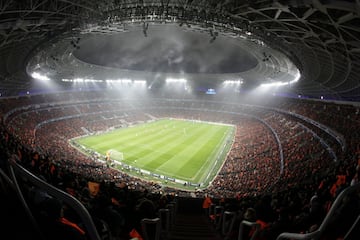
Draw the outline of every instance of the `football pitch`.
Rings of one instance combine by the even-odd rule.
[[[171,119],[159,119],[159,120],[138,124],[104,133],[80,138],[75,140],[79,144],[86,149],[104,156],[108,156],[118,164],[114,166],[122,170],[127,170],[130,175],[144,176],[161,181],[179,183],[183,185],[202,186],[207,186],[209,182],[213,179],[221,166],[231,146],[234,137],[235,127],[231,125],[213,123],[189,120]]]

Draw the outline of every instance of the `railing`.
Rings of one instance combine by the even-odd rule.
[[[323,235],[325,231],[335,215],[337,210],[343,202],[344,198],[355,192],[360,190],[360,183],[355,184],[355,185],[348,187],[340,193],[338,197],[335,200],[326,216],[318,229],[313,232],[309,233],[302,234],[300,233],[291,233],[285,232],[280,234],[277,238],[277,240],[285,239],[300,240],[316,240],[320,239]],[[356,224],[358,224],[360,217],[360,213],[358,213],[358,217],[357,218],[353,224],[348,230],[347,234],[344,236],[350,235],[351,232]]]
[[[78,214],[90,239],[91,240],[101,240],[91,216],[87,210],[81,202],[69,194],[56,188],[53,186],[40,179],[27,170],[21,166],[16,162],[17,158],[14,154],[9,160],[9,166],[10,178],[14,186],[18,196],[24,207],[30,219],[35,226],[37,225],[36,221],[32,214],[30,209],[24,197],[19,184],[18,183],[18,179],[26,180],[35,186],[45,191],[50,195],[62,201],[72,208]]]

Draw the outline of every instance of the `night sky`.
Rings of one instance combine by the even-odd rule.
[[[80,44],[80,48],[74,52],[74,55],[81,60],[93,64],[123,69],[154,72],[173,73],[233,73],[246,71],[256,66],[257,62],[255,58],[245,50],[241,48],[241,41],[219,36],[211,43],[211,37],[209,32],[192,32],[189,28],[163,24],[165,25],[149,25],[145,38],[141,24],[129,32],[112,35],[92,35],[81,39]]]

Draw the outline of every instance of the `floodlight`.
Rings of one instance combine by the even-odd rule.
[[[45,75],[41,75],[43,74],[36,72],[34,72],[31,74],[32,78],[43,81],[48,81],[51,79],[49,78]]]
[[[166,83],[186,83],[187,81],[186,79],[182,78],[167,78],[166,81]]]
[[[133,80],[133,83],[136,84],[144,84],[147,82],[144,80]]]
[[[224,84],[241,84],[244,82],[241,80],[226,80],[225,79]]]

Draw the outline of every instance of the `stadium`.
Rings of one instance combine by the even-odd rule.
[[[142,0],[73,1],[57,0],[21,1],[5,0],[0,3],[0,73],[1,159],[0,178],[2,210],[6,216],[13,216],[5,225],[2,237],[12,239],[42,239],[175,240],[212,239],[216,240],[265,239],[358,239],[360,218],[359,180],[360,168],[360,1],[314,0],[295,1],[241,0],[203,1],[199,0]],[[18,231],[11,231],[16,223]]]

